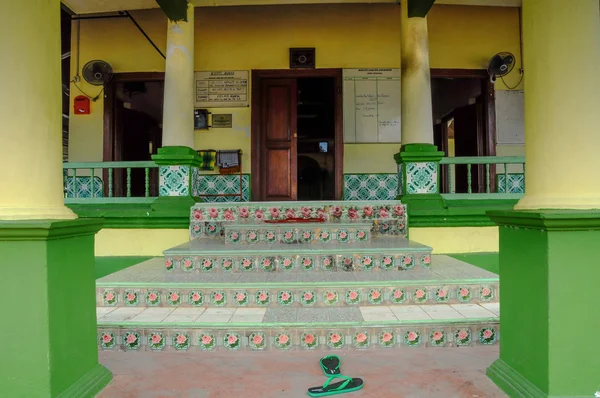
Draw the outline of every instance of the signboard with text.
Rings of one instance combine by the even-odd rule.
[[[201,71],[195,73],[195,83],[196,93],[195,108],[201,108],[234,107],[247,107],[249,104],[249,71]]]

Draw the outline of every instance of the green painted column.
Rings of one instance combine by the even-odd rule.
[[[0,338],[3,342],[0,366],[0,395],[7,397],[22,397],[33,398],[64,397],[82,398],[95,396],[112,378],[111,373],[98,363],[98,350],[95,302],[95,273],[94,236],[102,225],[102,220],[76,219],[77,220],[0,221],[0,288],[4,300],[0,310],[3,326],[0,330]]]
[[[593,397],[595,392],[600,389],[600,346],[595,338],[600,329],[600,310],[598,304],[598,283],[600,276],[600,211],[555,210],[541,211],[520,211],[488,212],[489,217],[500,227],[500,280],[502,292],[500,321],[501,333],[500,358],[488,368],[487,375],[511,397]]]
[[[197,152],[191,148],[182,146],[159,147],[157,154],[152,156],[152,160],[156,162],[159,167],[159,196],[153,205],[153,209],[157,211],[168,213],[174,216],[184,211],[189,215],[190,207],[194,205],[198,200],[199,189],[200,169],[201,160]]]
[[[408,211],[446,208],[445,202],[440,194],[440,178],[439,180],[440,162],[444,153],[437,150],[436,146],[432,144],[408,144],[402,146],[401,151],[395,155],[395,159],[398,165],[399,185],[399,193],[398,197],[402,202],[407,204]]]

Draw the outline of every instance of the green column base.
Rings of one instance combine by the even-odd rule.
[[[2,266],[1,291],[6,299],[0,310],[5,323],[0,332],[3,345],[0,369],[0,390],[3,396],[36,398],[59,397],[93,397],[109,383],[112,377],[111,373],[98,363],[98,347],[95,302],[95,275],[94,236],[102,225],[102,220],[77,219],[73,220],[0,221],[0,259]]]
[[[600,247],[600,211],[557,211],[496,211],[487,213],[500,227],[500,279],[502,290],[500,319],[502,335],[500,358],[486,371],[490,378],[511,397],[591,397],[600,387],[600,345],[595,341],[600,327],[600,311],[598,307],[598,291]]]
[[[174,146],[159,148],[157,154],[151,157],[159,167],[159,197],[175,198],[188,197],[192,197],[199,194],[193,190],[198,188],[194,186],[194,180],[199,178],[199,168],[201,164],[201,159],[197,152],[191,148],[187,147]],[[179,202],[173,201],[174,204]]]
[[[408,144],[402,146],[401,151],[394,155],[395,160],[398,165],[400,170],[399,175],[400,193],[396,198],[407,205],[409,216],[411,211],[432,210],[446,209],[447,206],[443,198],[440,194],[440,185],[439,180],[440,168],[439,164],[445,152],[438,151],[436,145],[428,144]]]

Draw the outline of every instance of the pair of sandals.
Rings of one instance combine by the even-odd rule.
[[[312,397],[322,397],[361,390],[364,384],[362,379],[358,378],[354,378],[342,375],[340,369],[341,362],[340,358],[334,355],[324,357],[320,361],[321,368],[328,379],[323,386],[308,388],[308,395]],[[335,379],[343,379],[343,381],[332,383]]]

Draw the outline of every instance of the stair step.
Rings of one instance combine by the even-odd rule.
[[[311,270],[317,269],[366,270],[380,269],[386,270],[410,269],[416,266],[428,267],[431,261],[432,248],[401,238],[374,238],[369,242],[355,242],[344,244],[326,244],[315,241],[312,245],[275,243],[270,245],[228,245],[222,240],[194,240],[164,251],[166,270],[189,272],[194,270],[211,271],[263,271],[267,272],[278,271],[287,271],[300,268]]]
[[[316,243],[327,245],[344,244],[354,242],[370,242],[372,233],[373,221],[367,222],[343,222],[275,224],[265,223],[258,224],[249,222],[224,224],[224,235],[226,244],[239,245],[253,245],[257,244],[270,245],[278,243],[285,244],[299,244],[308,245]],[[209,233],[205,230],[205,235],[215,235],[214,231]],[[204,228],[211,228],[210,224]]]
[[[498,304],[466,305],[399,306],[336,308],[280,308],[258,309],[242,308],[238,309],[196,308],[98,308],[98,340],[101,349],[149,350],[160,351],[170,350],[183,351],[223,349],[260,351],[268,349],[363,349],[380,347],[391,348],[422,346],[427,347],[442,347],[488,345],[497,343],[499,336]]]
[[[497,302],[499,298],[499,281],[497,275],[446,256],[435,256],[431,268],[419,268],[409,271],[383,272],[337,272],[316,270],[293,272],[255,272],[241,273],[225,272],[215,273],[195,271],[175,273],[165,272],[163,259],[155,258],[102,278],[96,284],[96,293],[97,306],[122,307],[150,306],[157,307],[223,307],[228,308],[251,307],[345,307],[445,303],[453,304]]]
[[[399,201],[326,201],[320,202],[308,201],[306,202],[271,202],[219,203],[198,203],[191,208],[190,223],[190,239],[205,237],[207,228],[210,228],[209,235],[221,233],[224,224],[231,222],[246,221],[260,223],[266,220],[280,220],[290,218],[324,218],[329,221],[339,220],[348,221],[368,221],[381,224],[377,231],[388,234],[407,236],[407,225],[406,206]]]

